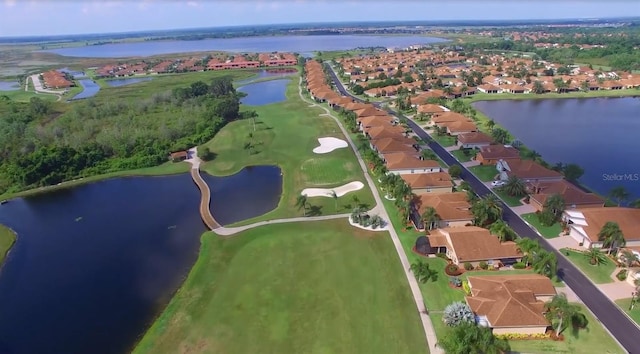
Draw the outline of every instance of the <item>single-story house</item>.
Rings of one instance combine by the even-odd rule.
[[[399,138],[406,137],[405,135],[406,129],[400,126],[388,125],[390,126],[376,126],[369,128],[364,128],[364,135],[368,138],[372,140],[380,139],[385,138]]]
[[[476,156],[476,160],[482,165],[494,165],[500,160],[510,161],[516,159],[520,159],[519,151],[511,146],[505,145],[489,145],[487,146],[482,146]]]
[[[522,257],[522,253],[519,252],[515,242],[509,241],[501,243],[497,236],[491,234],[487,229],[475,226],[468,226],[464,227],[452,227],[430,230],[428,236],[430,247],[444,252],[447,256],[455,265],[462,265],[467,262],[477,267],[480,262],[485,262],[490,265],[497,266],[501,264],[509,265],[518,262]]]
[[[421,216],[428,207],[433,207],[440,219],[437,225],[438,228],[451,227],[463,227],[473,223],[473,216],[471,212],[471,205],[467,199],[467,194],[464,192],[455,192],[453,193],[443,193],[437,194],[429,193],[417,194],[412,203],[412,209],[410,214],[410,218],[416,228],[420,230],[424,229]]]
[[[362,131],[367,128],[371,128],[377,126],[395,126],[397,123],[397,118],[392,117],[387,115],[388,116],[368,116],[357,118],[357,124],[360,130]]]
[[[635,208],[615,207],[603,207],[599,208],[592,208],[569,210],[564,211],[563,219],[567,224],[569,228],[569,236],[585,247],[589,248],[593,247],[602,248],[603,242],[598,240],[598,235],[604,225],[608,222],[616,222],[619,226],[623,234],[627,246],[632,247],[636,247],[640,246],[640,209]]]
[[[459,113],[451,111],[447,111],[440,113],[435,113],[431,119],[431,123],[434,125],[438,125],[440,124],[461,121],[470,121],[470,119],[463,115]]]
[[[548,197],[554,194],[558,194],[562,196],[565,202],[566,209],[586,208],[599,207],[604,207],[605,200],[597,195],[583,190],[566,180],[563,179],[558,181],[550,181],[532,182],[528,183],[527,188],[530,193],[530,204],[538,210],[542,210],[545,202]]]
[[[503,275],[471,276],[467,277],[471,295],[464,298],[476,317],[476,321],[479,325],[491,328],[494,334],[545,334],[550,324],[545,316],[545,305],[557,292],[548,277],[536,274],[521,274],[517,275]]]
[[[458,134],[458,146],[462,148],[471,148],[478,149],[484,146],[487,146],[493,143],[493,139],[488,135],[481,132],[477,131],[473,132]]]
[[[391,173],[401,175],[408,174],[441,172],[441,168],[438,162],[433,160],[422,160],[416,152],[411,153],[405,152],[395,152],[393,153],[383,154],[382,158],[385,162],[386,167],[390,174]]]
[[[400,175],[405,182],[412,189],[413,193],[418,194],[435,193],[433,194],[442,193],[449,193],[453,192],[453,183],[450,175],[446,172],[434,172],[430,173],[426,173],[406,174]]]
[[[430,114],[445,112],[447,111],[446,109],[439,105],[433,104],[421,104],[423,105],[419,105],[417,109],[417,113]]]
[[[418,151],[416,148],[416,143],[413,139],[406,138],[400,135],[395,138],[386,138],[371,140],[370,143],[371,148],[379,154],[382,155],[391,153],[402,152],[412,153],[414,154]]]
[[[368,107],[360,109],[353,111],[356,113],[357,117],[372,116],[388,116],[388,113],[382,110],[376,109],[373,105],[369,105]]]
[[[499,93],[501,89],[498,87],[494,85],[490,84],[482,84],[477,87],[477,90],[484,93],[495,94]]]
[[[479,129],[474,122],[469,120],[470,121],[461,121],[442,123],[438,124],[438,126],[446,128],[448,134],[452,136],[456,136],[460,134],[475,132]]]
[[[563,175],[559,172],[547,168],[532,160],[513,159],[505,160],[501,159],[496,163],[496,167],[500,180],[506,181],[509,177],[514,176],[526,182],[551,181],[559,181],[563,179]]]
[[[187,159],[188,158],[188,154],[187,151],[177,151],[179,152],[174,152],[170,153],[169,159],[174,162],[182,161]]]

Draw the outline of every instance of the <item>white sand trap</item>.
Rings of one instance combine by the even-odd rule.
[[[347,142],[341,139],[336,138],[332,137],[326,137],[324,138],[318,138],[319,144],[321,145],[313,149],[313,152],[317,154],[323,154],[328,153],[340,148],[344,148],[348,147]]]
[[[302,191],[300,195],[306,195],[309,197],[316,197],[320,196],[327,197],[332,197],[332,191],[334,191],[338,197],[340,197],[350,192],[359,190],[363,188],[364,184],[358,181],[355,181],[332,189],[318,188],[307,188]]]

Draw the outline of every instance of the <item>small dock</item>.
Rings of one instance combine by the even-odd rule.
[[[214,230],[220,227],[212,215],[210,209],[211,192],[209,187],[200,174],[199,168],[191,168],[191,175],[193,180],[200,190],[201,194],[200,208],[199,208],[202,219],[205,224],[210,230]]]

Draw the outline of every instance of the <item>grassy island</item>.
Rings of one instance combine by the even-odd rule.
[[[3,263],[9,251],[14,244],[16,240],[16,235],[14,231],[4,225],[0,224],[0,264]]]

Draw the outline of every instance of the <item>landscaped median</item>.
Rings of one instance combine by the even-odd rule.
[[[341,353],[428,353],[426,342],[415,305],[388,232],[371,232],[351,227],[345,219],[268,225],[243,232],[232,238],[223,240],[208,233],[203,235],[199,258],[182,287],[136,348],[133,353],[177,353],[200,352],[254,353],[291,353],[314,352]]]
[[[562,231],[562,225],[557,222],[550,226],[545,226],[540,223],[537,213],[529,213],[527,214],[522,214],[521,217],[541,234],[543,237],[548,239],[558,237]]]

